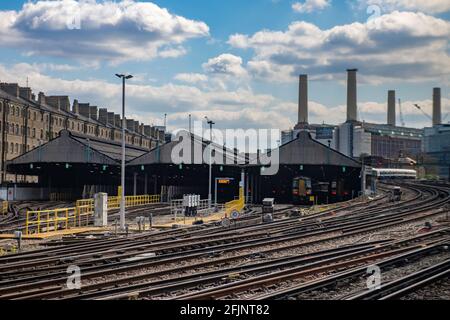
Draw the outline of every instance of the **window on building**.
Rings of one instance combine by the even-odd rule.
[[[32,137],[35,138],[36,136],[36,130],[34,127],[32,130]]]
[[[10,147],[11,153],[14,153],[14,144],[12,143],[10,143]]]
[[[18,136],[19,134],[19,126],[20,125],[16,124],[15,128],[15,132]]]
[[[40,131],[40,139],[43,139],[43,135],[44,135],[42,128]]]

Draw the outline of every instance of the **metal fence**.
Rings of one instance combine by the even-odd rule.
[[[172,215],[174,216],[174,220],[176,221],[178,216],[179,217],[184,217],[184,212],[183,199],[178,199],[174,200],[171,200],[170,204],[171,210]],[[204,200],[200,200],[200,202],[198,206],[197,205],[197,210],[201,215],[202,211],[209,210],[209,203],[208,199],[202,199]]]
[[[26,215],[25,230],[26,235],[37,233],[47,232],[79,227],[87,226],[93,222],[94,212],[94,199],[82,199],[76,201],[75,207],[56,209],[31,211],[27,211]],[[138,196],[125,196],[125,205],[127,208],[160,202],[160,195],[142,195]],[[120,197],[114,196],[108,198],[108,210],[120,208]]]
[[[8,213],[8,201],[4,200],[6,201],[2,201],[1,206],[1,211],[0,213],[4,215]]]
[[[26,215],[26,219],[25,234],[28,235],[34,233],[39,233],[46,232],[55,231],[63,229],[67,229],[71,227],[75,227],[77,223],[77,212],[76,208],[63,208],[61,209],[46,210],[32,211],[27,211]]]

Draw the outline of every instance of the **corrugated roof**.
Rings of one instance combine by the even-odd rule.
[[[8,165],[35,163],[91,163],[111,165],[116,165],[120,164],[121,154],[121,144],[98,139],[82,135],[76,135],[66,130],[62,130],[57,138],[53,139],[37,148],[32,150],[9,161]],[[126,146],[126,160],[128,161],[146,153],[146,150],[141,148]]]
[[[287,143],[279,147],[278,152],[279,152],[279,163],[282,165],[328,165],[337,166],[360,167],[361,165],[359,162],[313,139],[308,131],[300,131],[298,137],[298,138]],[[264,153],[260,158],[268,157]],[[278,151],[277,150],[272,151],[272,155]]]
[[[173,151],[174,147],[180,142],[177,141],[173,141],[155,148],[143,155],[131,161],[128,165],[132,166],[135,165],[164,164],[175,164],[172,160],[172,153],[179,151],[177,150]],[[191,156],[186,158],[190,160],[182,163],[193,164],[199,164],[198,162],[203,160],[203,155],[206,149],[209,145],[209,141],[205,141],[200,137],[192,135],[193,139],[191,141]],[[235,154],[233,150],[227,149],[223,150],[223,146],[213,143],[216,154],[212,159],[222,159],[222,163],[225,164],[233,165],[235,157]],[[194,151],[201,150],[201,158],[199,161],[194,155]],[[245,159],[240,153],[237,157],[243,164]],[[209,164],[207,158],[202,164]],[[184,158],[181,153],[180,157]],[[189,136],[189,133],[185,134]],[[200,158],[200,155],[196,156]]]

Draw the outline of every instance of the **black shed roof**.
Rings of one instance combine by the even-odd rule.
[[[175,140],[155,148],[143,155],[129,162],[128,166],[140,165],[163,164],[174,164],[172,157],[172,153],[178,151],[173,149],[181,142]],[[185,132],[185,136],[191,137],[191,155],[187,163],[183,161],[182,162],[186,164],[209,164],[208,160],[203,159],[203,155],[210,142],[204,140],[200,137]],[[215,143],[213,143],[213,149],[216,154],[213,158],[213,164],[215,160],[221,159],[224,165],[235,165],[239,163],[245,164],[245,156],[223,146]],[[198,159],[194,155],[194,151],[201,150],[203,163],[197,163]]]
[[[279,147],[278,151],[279,153],[279,163],[282,165],[323,165],[338,166],[357,167],[361,167],[361,164],[357,161],[313,139],[308,131],[300,131],[297,139],[291,141]],[[262,153],[261,158],[267,157],[268,156]]]
[[[18,165],[32,163],[90,163],[110,165],[119,165],[121,157],[121,144],[72,133],[66,130],[62,130],[59,136],[40,146],[26,153],[8,161],[8,165]],[[134,147],[126,145],[126,160],[128,161],[146,153],[145,149]]]

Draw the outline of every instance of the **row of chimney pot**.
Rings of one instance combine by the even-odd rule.
[[[0,89],[17,98],[22,98],[26,100],[35,101],[40,105],[47,105],[58,110],[70,112],[70,101],[69,96],[47,96],[43,93],[39,92],[37,101],[35,96],[32,92],[31,88],[27,87],[21,87],[16,83],[0,83]],[[105,125],[109,125],[121,128],[122,126],[122,120],[120,115],[110,112],[105,108],[99,108],[96,106],[92,106],[88,103],[80,103],[75,99],[72,106],[72,112],[97,121]],[[139,122],[132,119],[126,119],[126,128],[133,132],[148,136],[154,136],[157,129],[149,125],[140,124]]]

